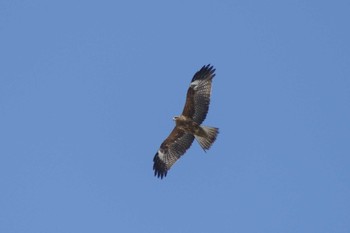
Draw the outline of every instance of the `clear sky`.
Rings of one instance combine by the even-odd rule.
[[[43,1],[0,0],[0,232],[7,233],[117,232],[134,233],[162,232],[175,233],[197,232],[284,233],[294,232],[346,233],[350,231],[350,1],[261,1],[257,0],[217,1]],[[193,75],[201,66],[211,63],[216,69],[210,111],[204,124],[221,128],[219,137],[211,149],[205,154],[196,142],[174,166],[163,181],[154,177],[152,169],[154,155],[174,126],[172,117],[181,113],[187,89]]]

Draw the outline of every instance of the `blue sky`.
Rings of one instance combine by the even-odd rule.
[[[332,232],[350,232],[350,60],[349,1],[178,1],[174,2],[154,1],[18,1],[1,0],[0,5],[0,231],[8,233],[69,232],[175,232],[241,232],[245,233]],[[162,141],[168,136],[174,125],[172,117],[181,113],[185,99],[186,91],[193,74],[202,66],[209,63],[217,69],[213,86],[211,108],[204,124],[220,128],[220,135],[212,148],[205,154],[196,142],[180,161],[174,165],[164,180],[153,177],[152,160]]]

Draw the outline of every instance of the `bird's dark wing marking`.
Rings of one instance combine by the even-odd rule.
[[[194,121],[200,125],[205,119],[209,109],[212,81],[215,75],[215,71],[214,67],[210,65],[203,66],[198,72],[197,71],[191,81],[190,87],[188,88],[185,106],[182,115],[189,117]]]
[[[168,137],[164,141],[161,145],[160,148],[155,155],[153,161],[154,163],[153,168],[155,176],[162,178],[166,176],[168,171],[171,167],[186,151],[191,145],[194,139],[194,136],[183,131],[175,127]]]

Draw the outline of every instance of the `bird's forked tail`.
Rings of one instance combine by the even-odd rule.
[[[200,132],[199,134],[195,134],[195,137],[198,142],[204,151],[208,150],[212,145],[215,141],[219,132],[219,129],[214,127],[202,126],[200,126]]]

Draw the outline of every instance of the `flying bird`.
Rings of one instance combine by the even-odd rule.
[[[204,151],[209,149],[216,139],[219,132],[218,128],[205,126],[201,125],[207,115],[209,109],[212,81],[215,75],[215,71],[214,67],[210,65],[203,66],[193,77],[187,92],[186,102],[182,114],[173,118],[176,125],[168,137],[163,142],[153,159],[154,165],[153,164],[154,175],[161,179],[166,176],[169,170],[172,166],[189,148],[194,140],[195,138]]]

